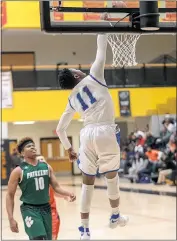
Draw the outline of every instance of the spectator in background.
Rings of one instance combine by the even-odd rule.
[[[136,137],[133,132],[131,133],[130,133],[129,137],[128,135],[127,146],[130,151],[134,151],[134,149],[136,141]]]
[[[16,148],[14,148],[11,155],[12,165],[12,169],[13,169],[20,165],[22,161],[22,158],[20,157]]]
[[[176,165],[176,169],[172,171],[171,177],[170,178],[173,184],[172,183],[172,187],[173,185],[177,185],[177,149],[176,149],[174,154],[175,158],[174,160]]]
[[[144,140],[146,137],[146,133],[142,131],[138,130],[133,134],[138,138],[138,137],[142,137]]]
[[[144,136],[143,132],[139,131],[136,133],[137,140],[136,138],[136,145],[134,150],[136,154],[136,152],[143,153],[144,153],[144,146],[145,142],[146,138],[145,140],[145,134]]]
[[[148,160],[146,167],[140,171],[138,173],[139,180],[141,179],[143,175],[146,175],[151,176],[151,174],[156,172],[161,165],[161,162],[160,161],[162,157],[163,153],[157,150],[152,149],[149,145],[147,148],[147,150],[145,154]]]
[[[172,133],[174,130],[175,132],[175,128],[176,124],[174,118],[171,117],[170,114],[166,114],[165,117],[165,118],[162,123],[167,129],[168,131]]]
[[[156,143],[157,138],[152,135],[151,132],[147,132],[146,137],[145,145],[148,146],[149,146],[153,149],[156,149],[157,147],[155,143]]]
[[[158,182],[157,180],[157,185],[165,184],[165,180],[168,175],[172,174],[173,171],[175,171],[177,166],[176,167],[175,153],[176,149],[172,149],[172,151],[167,152],[169,153],[164,154],[164,160],[163,171],[162,169],[159,173]]]
[[[175,131],[170,137],[169,144],[168,142],[169,147],[174,148],[176,149],[177,147],[177,131]]]
[[[121,159],[121,173],[123,174],[133,182],[136,181],[147,183],[152,181],[156,183],[163,184],[165,179],[169,177],[175,185],[177,176],[177,172],[174,160],[177,160],[177,140],[176,121],[170,115],[166,115],[164,121],[162,122],[163,126],[163,129],[160,134],[159,138],[152,135],[149,129],[148,124],[144,130],[144,131],[137,130],[129,135],[127,139],[120,150],[124,150],[123,155],[127,157]],[[170,159],[170,153],[175,153],[176,159],[174,158]],[[128,176],[125,174],[129,173]]]
[[[163,128],[164,128],[162,132],[161,131],[160,139],[161,137],[161,142],[164,142],[166,145],[169,140],[172,133],[176,131],[176,123],[174,119],[175,118],[170,117],[170,115],[168,114],[166,114],[165,118],[162,123],[163,124]]]
[[[124,144],[121,149],[121,150],[126,152],[127,154],[127,159],[129,159],[131,155],[132,156],[133,155],[134,157],[134,150],[135,146],[136,138],[134,135],[134,133],[131,133],[126,140],[125,142],[124,140]]]
[[[151,146],[147,146],[147,152],[146,150],[145,155],[148,157],[149,161],[150,161],[154,163],[160,160],[162,156],[163,153],[161,151],[157,150],[151,148]]]
[[[146,167],[145,164],[144,160],[142,156],[138,151],[135,155],[135,158],[133,159],[132,166],[133,167],[129,168],[129,175],[127,176],[130,180],[133,184],[133,182],[137,182],[138,180],[138,172],[139,172],[145,168]]]
[[[169,141],[172,134],[169,130],[168,132],[168,130],[165,124],[164,123],[164,127],[163,129],[160,133],[160,139],[159,137],[156,141],[156,145],[160,148],[162,149],[166,147],[166,146]]]
[[[121,154],[120,166],[119,173],[122,174],[120,173],[124,174],[127,174],[128,172],[129,167],[131,166],[128,159],[127,149],[125,152],[124,150]]]
[[[145,137],[144,139],[142,135],[138,135],[137,137],[135,149],[135,152],[138,152],[143,153],[144,151]]]

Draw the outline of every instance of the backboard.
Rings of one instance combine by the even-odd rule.
[[[91,0],[83,1],[85,0],[76,1],[72,0],[68,1],[64,0],[62,1],[41,1],[41,22],[42,30],[53,33],[88,33],[109,32],[107,33],[116,32],[142,32],[142,30],[136,27],[137,28],[133,28],[132,17],[140,12],[140,1],[134,0],[124,0],[128,8],[113,8],[112,1],[110,0],[96,0],[98,1]],[[176,20],[177,22],[176,4],[177,4],[176,0],[159,0],[158,5],[160,16],[159,33],[174,33],[177,31],[177,27]],[[111,18],[109,22],[100,20],[100,17],[103,12],[108,12]]]

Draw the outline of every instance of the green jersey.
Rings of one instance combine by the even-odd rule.
[[[50,177],[49,169],[47,163],[39,161],[37,165],[35,166],[31,165],[26,162],[22,162],[20,166],[22,170],[22,178],[20,182],[19,181],[19,186],[22,192],[22,194],[20,200],[24,203],[35,205],[39,205],[48,203],[49,201],[49,187]]]

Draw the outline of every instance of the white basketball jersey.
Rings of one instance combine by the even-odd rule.
[[[93,124],[110,124],[110,125],[114,124],[114,109],[113,102],[108,90],[104,77],[104,69],[106,57],[107,39],[107,35],[99,34],[97,38],[97,49],[96,58],[90,69],[90,75],[87,76],[78,83],[73,90],[69,98],[69,102],[65,110],[60,119],[59,123],[57,127],[57,133],[65,149],[68,150],[71,146],[71,145],[67,136],[66,130],[73,117],[74,113],[77,112],[80,114],[84,121],[84,125]]]
[[[71,94],[69,98],[69,102],[71,107],[72,108],[81,115],[81,116],[84,121],[84,126],[90,124],[99,123],[103,123],[114,124],[115,119],[114,114],[114,108],[112,98],[109,92],[105,82],[104,80],[98,81],[94,76],[90,75],[88,75],[80,82],[76,85]]]

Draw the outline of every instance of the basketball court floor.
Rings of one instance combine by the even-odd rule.
[[[146,240],[150,239],[167,240],[167,239],[176,240],[176,188],[168,186],[156,186],[152,184],[133,184],[123,181],[120,185],[122,191],[120,192],[121,198],[121,212],[129,216],[130,220],[128,226],[121,228],[119,227],[113,230],[108,228],[108,223],[110,210],[103,179],[97,179],[91,210],[90,223],[92,239],[101,240],[120,240],[133,239]],[[69,203],[62,199],[57,199],[57,205],[61,220],[61,226],[58,239],[63,240],[79,240],[79,233],[77,229],[80,224],[79,210],[81,187],[81,177],[61,177],[57,179],[62,185],[77,194],[77,201],[73,203]],[[20,196],[20,190],[17,191],[15,202],[15,209],[14,216],[19,225],[19,233],[17,234],[11,232],[9,228],[8,220],[5,207],[5,199],[7,187],[3,187],[2,194],[2,239],[21,240],[27,239],[24,229],[19,208],[20,204],[19,198]]]

